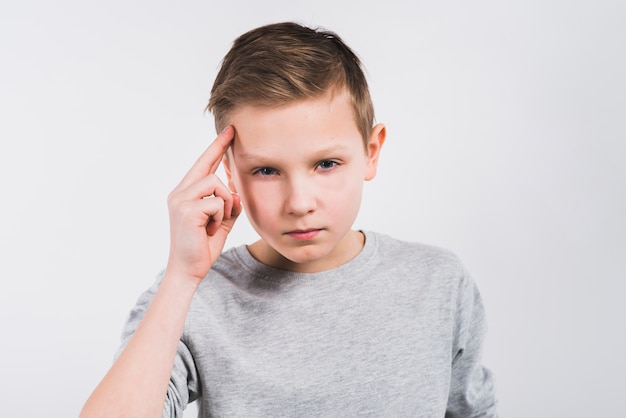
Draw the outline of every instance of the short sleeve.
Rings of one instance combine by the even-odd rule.
[[[482,345],[486,331],[485,313],[480,294],[475,284],[466,271],[460,283],[457,301],[455,324],[455,334],[453,347],[450,391],[445,418],[467,417],[497,417],[495,393],[492,373],[481,364]]]
[[[179,343],[168,388],[163,410],[163,417],[174,418],[178,418],[183,417],[183,412],[187,405],[199,397],[199,386],[197,373],[193,357],[185,342],[181,339]],[[160,274],[153,286],[140,295],[135,305],[130,312],[129,316],[122,333],[122,343],[115,356],[116,359],[119,356],[141,322],[161,282],[162,276]]]

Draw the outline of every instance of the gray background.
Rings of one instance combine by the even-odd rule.
[[[614,417],[621,416],[625,369],[624,282],[626,274],[626,122],[625,3],[621,1],[326,1],[267,0],[263,2],[155,1],[36,1],[4,2],[0,7],[0,193],[0,327],[0,394],[3,416],[75,417],[88,395],[110,366],[124,319],[139,293],[151,283],[166,261],[168,242],[166,196],[214,136],[212,118],[203,111],[220,60],[236,36],[257,25],[285,20],[323,26],[338,32],[365,61],[379,122],[389,126],[378,177],[366,186],[363,208],[355,227],[382,231],[401,238],[447,247],[458,254],[473,274],[485,299],[489,323],[485,362],[495,373],[503,417]],[[242,218],[227,246],[248,242],[256,236]]]

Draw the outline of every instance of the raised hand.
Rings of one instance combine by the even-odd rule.
[[[224,155],[234,138],[234,128],[230,126],[223,130],[194,164],[179,184],[173,189],[168,198],[168,205],[170,220],[170,251],[167,269],[168,274],[201,281],[205,276],[222,251],[228,234],[242,211],[241,203],[238,195],[231,192],[215,173]]]

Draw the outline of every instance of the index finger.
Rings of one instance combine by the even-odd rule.
[[[234,128],[230,125],[223,130],[203,153],[199,157],[187,173],[179,185],[184,187],[210,174],[214,174],[219,166],[223,156],[230,145],[234,138]]]

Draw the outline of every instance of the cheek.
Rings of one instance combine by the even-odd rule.
[[[356,178],[352,178],[334,179],[323,186],[323,191],[321,201],[324,202],[324,206],[327,212],[339,218],[353,216],[354,212],[360,207],[363,183]]]
[[[242,202],[246,212],[254,223],[260,222],[265,223],[273,218],[269,216],[275,212],[280,200],[276,190],[276,186],[269,183],[260,182],[252,180],[247,181],[239,181],[237,185]]]

